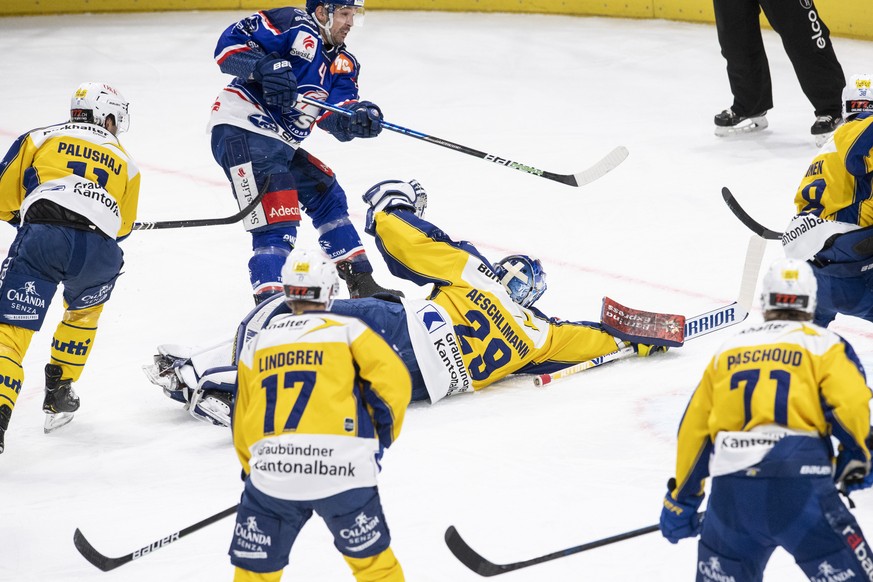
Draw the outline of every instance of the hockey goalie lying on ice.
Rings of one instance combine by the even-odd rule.
[[[543,374],[629,348],[642,357],[682,342],[661,339],[640,333],[622,333],[595,322],[570,322],[548,317],[533,305],[546,289],[545,273],[539,261],[525,255],[511,255],[493,265],[469,242],[452,240],[439,228],[422,219],[427,195],[418,183],[389,180],[374,185],[363,197],[369,205],[365,231],[377,238],[377,244],[392,274],[420,285],[433,284],[429,299],[401,299],[391,296],[329,301],[330,312],[359,318],[397,350],[412,377],[412,401],[429,400],[432,404],[447,396],[481,389],[511,374]],[[253,309],[239,325],[236,337],[207,349],[195,349],[167,344],[160,346],[153,365],[143,368],[151,381],[163,388],[168,397],[183,403],[194,417],[228,426],[236,382],[236,363],[243,346],[277,317],[292,312],[282,292]],[[330,295],[336,276],[334,272],[313,272],[307,285],[318,289],[320,298]],[[285,277],[295,254],[291,254],[282,273]]]

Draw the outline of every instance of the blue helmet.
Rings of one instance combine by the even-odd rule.
[[[540,261],[525,255],[516,254],[508,256],[500,260],[495,266],[495,273],[514,302],[524,307],[529,307],[535,303],[547,289],[546,274]]]
[[[335,5],[348,6],[360,8],[364,8],[364,0],[306,0],[306,12],[310,14],[314,13],[315,9],[320,5],[330,6]]]

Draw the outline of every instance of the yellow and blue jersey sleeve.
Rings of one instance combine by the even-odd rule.
[[[31,167],[36,148],[27,133],[16,139],[4,158],[0,163],[0,220],[9,221],[20,208],[26,192],[24,184],[25,180],[25,171]]]
[[[846,123],[837,129],[833,136],[833,144],[826,145],[823,151],[813,159],[799,185],[795,197],[795,205],[798,213],[810,213],[825,219],[866,226],[873,225],[873,192],[871,188],[873,172],[873,115],[862,114],[859,119]]]
[[[381,446],[387,448],[398,438],[403,422],[406,409],[411,400],[412,388],[409,372],[397,353],[380,336],[370,329],[365,329],[351,344],[351,353],[358,368],[363,398],[369,414],[372,419]]]
[[[831,332],[810,324],[780,322],[734,337],[712,359],[691,398],[679,428],[676,472],[677,486],[675,497],[701,494],[713,445],[719,432],[744,431],[774,425],[802,433],[837,438],[843,446],[860,459],[871,459],[864,440],[870,429],[869,403],[871,396],[862,367],[849,344]]]

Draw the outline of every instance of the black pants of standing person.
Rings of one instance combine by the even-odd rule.
[[[821,19],[812,0],[713,0],[718,37],[722,54],[726,59],[729,82],[734,99],[732,109],[739,116],[748,116],[764,112],[773,107],[771,78],[760,27],[759,15],[762,8],[772,28],[780,35],[785,50],[793,66],[802,90],[814,107],[816,116],[832,115],[836,118],[841,115],[841,95],[845,82],[844,73],[834,51],[829,30]]]

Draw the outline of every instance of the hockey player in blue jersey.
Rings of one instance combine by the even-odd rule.
[[[763,323],[743,331],[726,342],[712,358],[690,400],[679,428],[675,479],[670,479],[660,518],[660,531],[671,543],[700,534],[696,580],[700,582],[727,581],[758,582],[773,551],[779,546],[788,551],[811,581],[868,580],[873,575],[870,548],[855,519],[839,498],[838,487],[846,493],[872,485],[870,449],[870,394],[863,369],[852,347],[841,337],[811,322],[816,306],[816,280],[808,263],[793,259],[779,259],[765,276],[762,291]],[[703,499],[706,476],[714,477],[704,520],[697,511]],[[839,452],[834,460],[832,436],[839,440]]]
[[[280,274],[286,257],[295,244],[301,209],[312,219],[321,247],[335,263],[353,298],[386,291],[373,280],[372,268],[355,227],[350,223],[346,196],[331,169],[299,146],[317,124],[341,141],[379,136],[382,116],[378,105],[358,99],[359,63],[343,44],[351,28],[363,19],[364,0],[307,0],[305,10],[289,7],[261,11],[228,27],[219,38],[214,57],[222,72],[235,77],[219,94],[214,104],[209,125],[213,155],[225,171],[241,209],[260,191],[266,191],[259,208],[243,221],[252,236],[253,254],[249,262],[250,278],[256,303],[282,290]],[[352,109],[352,117],[322,111],[315,107],[296,102],[299,94]]]
[[[370,206],[367,231],[377,237],[377,244],[393,274],[421,285],[434,284],[427,300],[368,298],[333,301],[330,312],[359,318],[397,349],[412,378],[412,401],[429,400],[432,404],[447,396],[482,389],[511,374],[544,374],[612,352],[629,343],[606,332],[598,323],[564,321],[546,316],[533,305],[546,290],[545,274],[539,261],[523,255],[511,255],[492,265],[471,243],[451,240],[441,229],[422,219],[425,195],[418,183],[390,180],[377,184],[364,195]],[[146,374],[172,398],[184,403],[193,416],[227,426],[233,394],[239,350],[275,317],[289,312],[285,297],[281,293],[257,306],[240,325],[235,340],[197,352],[178,346],[162,345],[153,365],[146,367]],[[634,344],[639,356],[659,350],[649,345]]]

